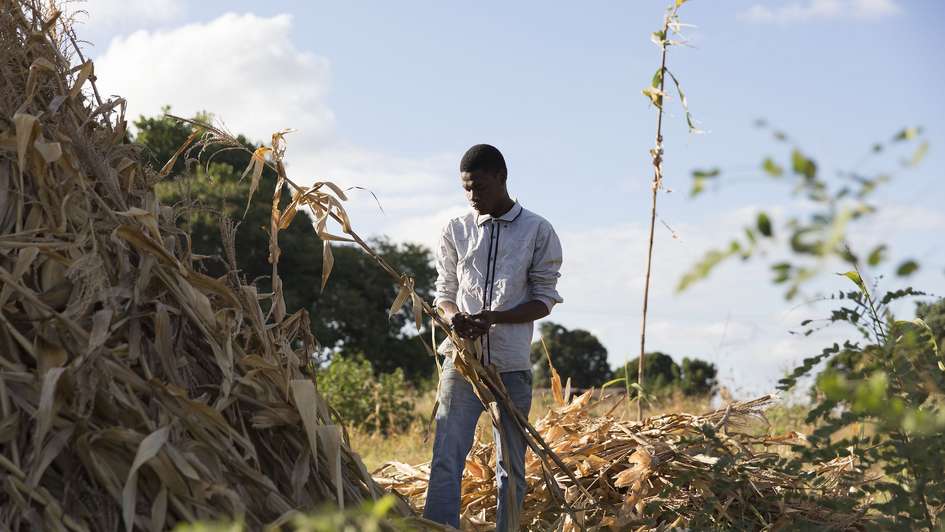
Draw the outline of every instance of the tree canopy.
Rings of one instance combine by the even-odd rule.
[[[579,388],[598,387],[613,377],[611,368],[607,360],[607,350],[592,333],[582,329],[570,330],[554,322],[543,322],[540,327],[539,331],[546,344],[551,356],[552,362],[562,379],[570,378],[573,386]],[[540,341],[532,343],[531,356],[535,386],[546,387],[550,384],[547,360]]]

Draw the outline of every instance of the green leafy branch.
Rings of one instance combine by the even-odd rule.
[[[726,247],[710,250],[681,277],[677,284],[677,292],[682,292],[695,283],[705,279],[721,264],[734,257],[746,261],[757,257],[778,244],[784,244],[796,260],[772,263],[773,283],[785,285],[785,297],[790,300],[799,294],[803,285],[822,272],[830,259],[837,259],[851,265],[859,258],[845,244],[851,225],[875,215],[877,208],[872,202],[878,189],[892,180],[892,174],[887,172],[865,174],[856,170],[840,172],[838,182],[828,181],[822,177],[820,165],[791,141],[785,133],[775,130],[772,135],[776,141],[791,144],[787,162],[780,162],[773,156],[764,156],[759,168],[762,177],[793,185],[789,194],[815,206],[809,213],[776,220],[765,211],[758,212],[754,225],[744,227],[742,235],[732,239]],[[929,150],[921,128],[911,127],[898,131],[887,143],[875,143],[869,151],[868,157],[884,153],[898,145],[917,144],[910,156],[898,161],[900,168],[911,168],[918,164]],[[719,168],[693,170],[690,196],[697,196],[704,192],[709,183],[721,181],[723,173]],[[868,267],[876,267],[889,260],[888,245],[882,243],[865,253]],[[907,259],[900,262],[895,271],[898,276],[906,277],[916,272],[920,266],[915,259]],[[785,235],[784,239],[774,239],[775,233]],[[758,127],[767,127],[766,123],[760,122]]]

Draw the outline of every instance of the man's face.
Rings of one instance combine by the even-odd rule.
[[[467,200],[476,212],[480,214],[494,214],[495,209],[499,206],[504,196],[504,182],[498,174],[479,170],[469,172],[461,172],[460,176]]]

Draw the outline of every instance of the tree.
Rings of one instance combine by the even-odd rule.
[[[681,373],[679,365],[667,354],[660,352],[645,353],[644,362],[645,388],[648,393],[656,393],[665,392],[677,386]],[[639,357],[636,357],[628,362],[624,372],[620,376],[628,377],[631,383],[636,383],[638,379]]]
[[[838,304],[827,319],[802,321],[806,336],[830,324],[843,324],[860,333],[858,339],[834,343],[806,359],[779,383],[779,389],[788,391],[806,376],[816,375],[806,425],[813,427],[806,444],[786,459],[789,468],[800,471],[814,463],[849,456],[849,478],[869,478],[869,482],[856,482],[865,512],[876,516],[876,529],[935,530],[941,528],[945,489],[941,474],[945,453],[945,365],[936,335],[942,334],[943,302],[918,304],[917,314],[922,320],[897,320],[889,306],[896,301],[925,294],[910,287],[884,293],[864,280],[864,274],[888,261],[889,247],[882,242],[870,250],[847,246],[851,226],[877,213],[875,190],[892,178],[890,172],[854,170],[837,173],[837,179],[828,179],[817,163],[794,146],[785,165],[770,157],[764,159],[759,170],[772,178],[793,184],[793,195],[803,195],[801,213],[781,221],[759,212],[756,221],[725,247],[711,251],[680,280],[679,290],[707,276],[717,265],[735,256],[747,260],[765,259],[765,252],[785,243],[787,247],[771,265],[775,283],[784,285],[787,300],[802,295],[802,286],[838,262],[844,264],[843,283],[852,282],[855,289],[841,290],[829,298]],[[913,140],[919,144],[901,160],[901,167],[911,167],[918,163],[928,151],[928,142],[921,139],[921,128],[905,128],[888,142],[872,145],[870,155],[884,154]],[[905,278],[920,268],[915,259],[895,262],[895,275]],[[693,194],[704,188],[705,180],[719,178],[719,171],[698,171]],[[776,140],[793,144],[783,133],[775,132]]]
[[[374,378],[375,371],[369,362],[359,357],[338,356],[319,374],[319,390],[346,423],[371,431],[386,434],[406,430],[416,419],[413,395],[408,392],[404,374],[400,369],[382,374]]]
[[[611,379],[613,375],[607,359],[607,350],[592,333],[581,329],[570,330],[554,322],[543,322],[540,327],[540,334],[545,341],[551,356],[552,363],[562,379],[570,378],[573,387],[586,388],[599,386]],[[536,386],[546,387],[550,385],[546,356],[540,342],[536,341],[531,346],[531,358],[533,365],[534,381]]]
[[[704,396],[713,394],[717,386],[717,369],[714,364],[697,358],[683,357],[681,366],[675,362],[671,356],[661,352],[646,353],[644,364],[646,380],[646,392],[651,393],[662,394],[677,390],[688,396]],[[629,377],[631,382],[637,382],[638,362],[636,358],[628,362]],[[625,372],[620,372],[619,377],[623,377]]]
[[[313,332],[327,353],[343,352],[362,355],[380,373],[402,368],[406,376],[414,382],[429,377],[435,366],[418,339],[404,327],[413,320],[407,307],[388,319],[387,310],[398,289],[369,256],[350,246],[333,245],[334,267],[327,287],[321,292],[322,243],[316,236],[309,216],[300,214],[279,236],[279,245],[284,251],[278,265],[288,312],[306,308],[310,314]],[[270,208],[276,178],[270,170],[264,170],[259,187],[248,205],[250,180],[240,180],[241,173],[250,161],[250,154],[237,150],[212,150],[202,154],[200,161],[179,157],[166,180],[157,183],[156,190],[163,203],[175,205],[179,214],[178,224],[191,241],[193,255],[208,275],[219,276],[227,272],[226,253],[220,231],[220,220],[225,217],[239,222],[234,247],[239,274],[257,285],[261,294],[271,290],[271,266],[268,261]],[[135,124],[138,132],[135,141],[141,146],[153,168],[161,168],[193,131],[191,126],[165,116],[140,118]],[[418,293],[425,297],[431,295],[435,274],[429,249],[415,244],[398,244],[382,238],[374,241],[382,256],[396,268],[414,276]],[[242,135],[237,138],[250,150],[256,147]],[[290,198],[287,190],[283,196],[283,206]]]
[[[372,363],[375,371],[386,373],[401,368],[414,382],[430,375],[435,365],[414,331],[404,332],[414,321],[413,313],[408,313],[409,307],[388,318],[387,312],[399,289],[367,254],[351,247],[340,247],[335,253],[335,264],[329,284],[323,293],[314,293],[310,308],[315,335],[324,346],[335,348],[348,355],[362,355]],[[375,249],[396,269],[415,278],[415,289],[421,297],[431,299],[436,274],[428,248],[414,244],[396,244],[386,239],[374,240]]]
[[[683,393],[688,396],[701,396],[710,395],[715,392],[717,385],[717,369],[715,365],[700,359],[684,357],[681,366],[681,375],[680,388]]]
[[[808,438],[809,445],[801,449],[798,458],[791,458],[791,468],[840,456],[851,456],[852,474],[874,478],[862,486],[865,507],[877,516],[877,528],[938,530],[945,501],[945,485],[941,474],[945,451],[945,375],[942,352],[934,337],[935,331],[923,320],[896,320],[889,307],[893,301],[921,294],[911,289],[880,293],[870,290],[856,271],[844,275],[857,286],[836,299],[842,306],[831,313],[830,322],[851,325],[861,336],[856,342],[846,340],[842,346],[837,343],[808,358],[780,383],[779,389],[789,390],[802,378],[813,373],[827,359],[829,365],[816,375],[812,405],[804,422],[815,428]],[[940,302],[920,306],[919,313],[936,323],[933,309],[941,309]]]

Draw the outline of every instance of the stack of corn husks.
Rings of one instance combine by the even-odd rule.
[[[776,451],[781,446],[804,443],[801,435],[792,433],[772,438],[759,429],[763,409],[773,400],[767,396],[751,401],[733,403],[722,409],[702,415],[670,414],[633,422],[591,414],[594,390],[569,400],[557,392],[557,404],[535,426],[595,500],[590,500],[563,474],[556,478],[576,512],[571,516],[548,498],[537,458],[530,452],[525,462],[528,490],[521,523],[531,530],[666,530],[678,528],[747,530],[788,528],[845,530],[862,528],[867,520],[848,493],[858,484],[852,462],[843,458],[802,471],[792,470]],[[467,459],[462,494],[463,528],[487,530],[494,526],[496,500],[493,445],[477,442]],[[415,466],[391,461],[374,474],[379,483],[401,492],[417,510],[423,505],[430,464]]]
[[[59,12],[35,7],[46,3],[9,0],[0,2],[0,335],[0,530],[161,530],[187,520],[240,519],[253,529],[287,520],[294,512],[323,505],[351,505],[383,495],[345,439],[305,369],[315,344],[305,312],[284,316],[275,294],[260,294],[235,275],[214,279],[195,271],[186,234],[174,226],[174,213],[156,200],[152,185],[160,177],[142,165],[134,147],[127,142],[123,99],[101,100],[94,84],[94,64],[84,60]],[[393,514],[410,515],[410,507],[399,501]]]

